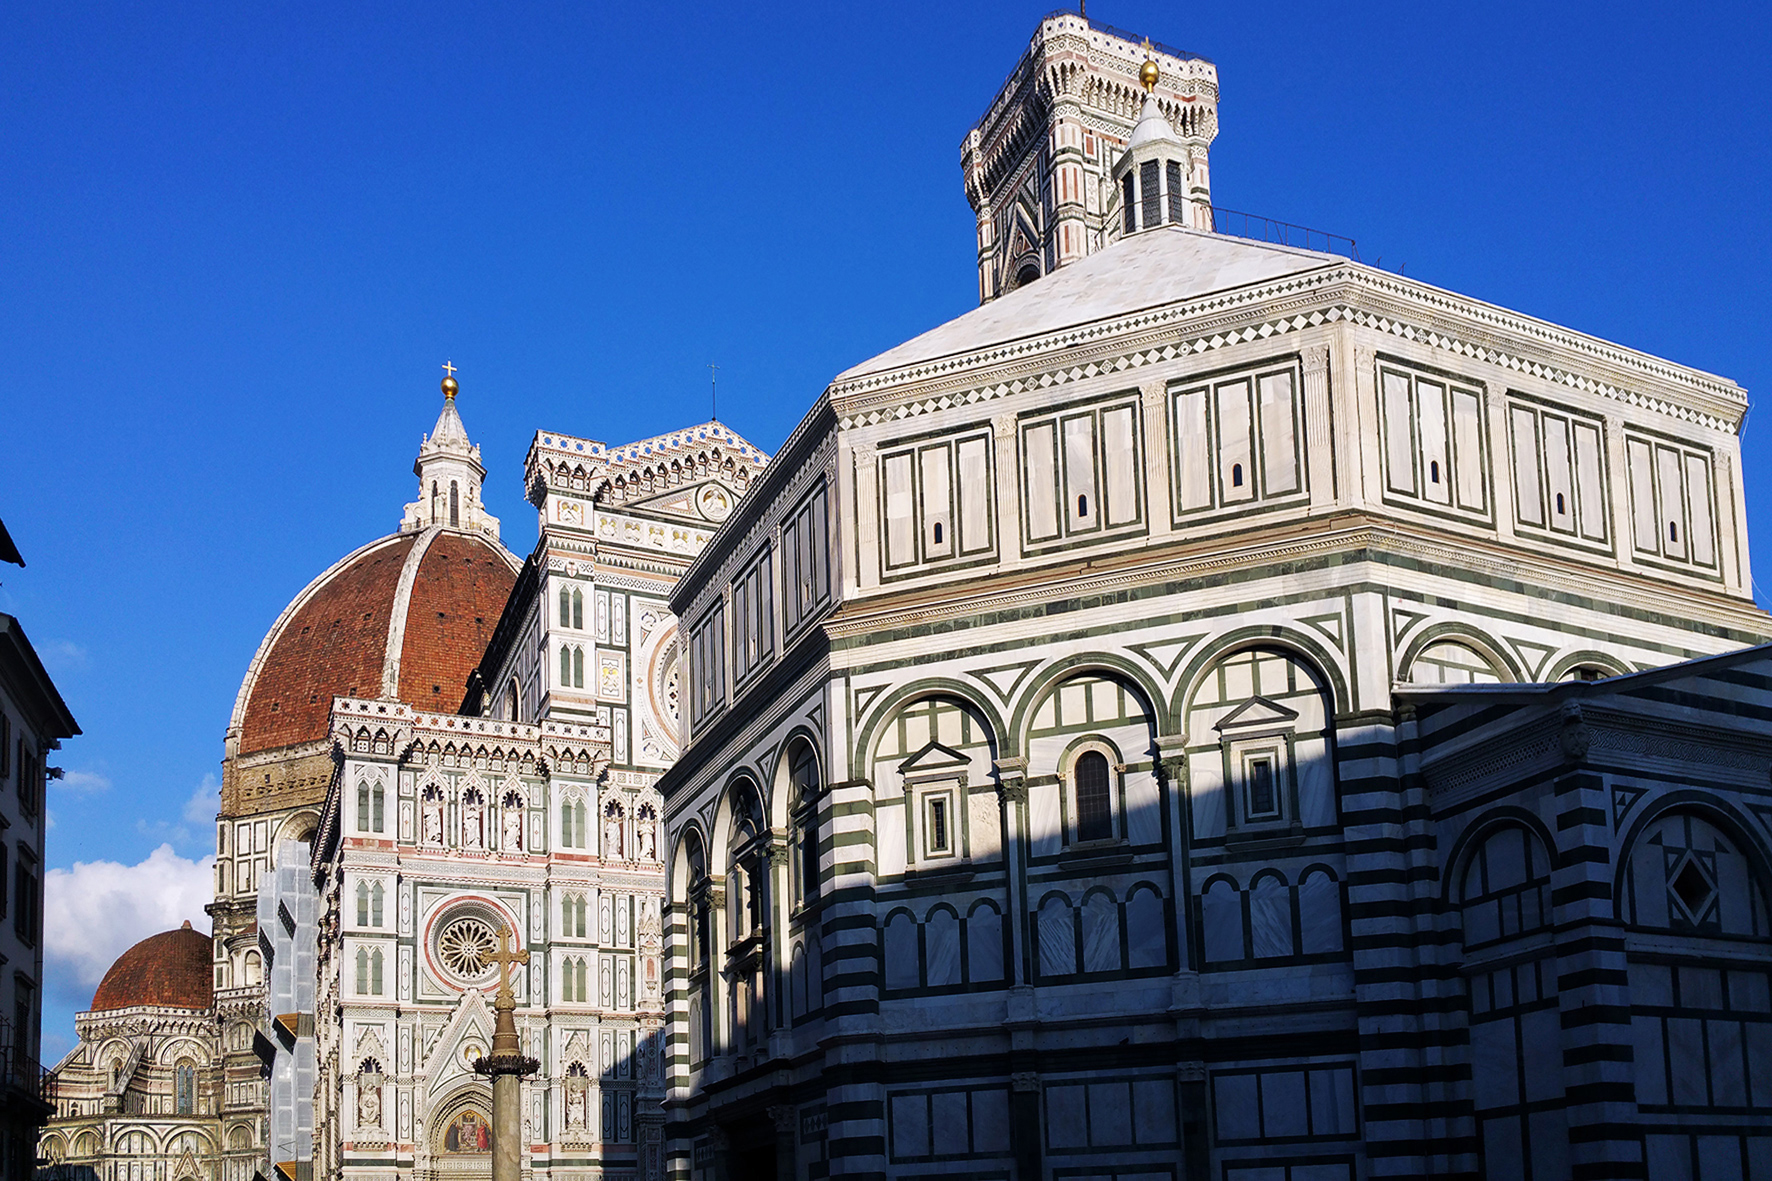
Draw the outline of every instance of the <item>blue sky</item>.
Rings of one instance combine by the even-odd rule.
[[[486,499],[520,554],[535,538],[519,466],[538,427],[620,442],[704,418],[709,361],[721,365],[721,418],[771,450],[833,374],[975,303],[973,219],[961,189],[958,144],[1020,54],[1046,3],[706,6],[269,3],[250,5],[7,5],[0,15],[0,512],[31,565],[0,569],[0,609],[19,615],[86,731],[58,756],[70,777],[51,791],[50,958],[44,1056],[56,1057],[108,960],[132,940],[200,913],[222,736],[247,660],[283,605],[330,561],[396,526],[445,357],[460,365],[462,413],[490,468]],[[1187,5],[1098,0],[1090,15],[1211,57],[1221,71],[1221,130],[1211,158],[1216,203],[1350,236],[1389,269],[1765,388],[1772,165],[1772,17],[1752,5]],[[1744,437],[1751,520],[1772,521],[1771,428],[1754,422]]]

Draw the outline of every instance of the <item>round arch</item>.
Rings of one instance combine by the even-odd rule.
[[[776,752],[771,780],[772,787],[768,814],[772,827],[783,831],[790,822],[789,809],[793,806],[791,776],[791,756],[799,744],[804,743],[812,749],[821,788],[829,781],[829,762],[819,737],[809,725],[802,723],[791,728]]]
[[[1443,622],[1424,628],[1407,643],[1396,663],[1394,672],[1398,683],[1408,683],[1408,674],[1423,651],[1439,642],[1457,642],[1469,647],[1490,662],[1504,680],[1514,684],[1532,683],[1516,659],[1505,650],[1505,646],[1481,630],[1462,620]]]
[[[1621,921],[1618,908],[1625,886],[1625,874],[1632,855],[1643,833],[1650,825],[1672,813],[1684,812],[1694,814],[1714,825],[1736,844],[1747,862],[1756,884],[1772,904],[1772,856],[1756,836],[1746,817],[1727,801],[1700,790],[1686,789],[1670,792],[1658,799],[1628,826],[1615,847],[1612,888],[1613,917]]]
[[[1092,673],[1102,673],[1113,679],[1122,681],[1137,691],[1144,702],[1156,737],[1170,734],[1171,721],[1164,707],[1164,695],[1161,688],[1145,669],[1123,656],[1098,652],[1077,654],[1059,659],[1032,677],[1019,696],[1019,700],[1010,719],[1009,733],[1017,754],[1027,749],[1027,732],[1036,709],[1052,691],[1070,679]]]
[[[1207,670],[1224,657],[1252,649],[1272,650],[1297,658],[1307,666],[1329,698],[1331,717],[1352,712],[1354,707],[1345,674],[1329,650],[1310,636],[1289,628],[1273,625],[1255,625],[1228,632],[1207,644],[1185,665],[1170,703],[1171,724],[1179,731],[1185,724],[1186,711]]]
[[[851,766],[858,768],[867,768],[869,756],[878,738],[880,728],[900,709],[911,702],[931,698],[952,698],[960,701],[980,715],[991,731],[991,743],[996,758],[1012,757],[1017,752],[1006,748],[1008,736],[1001,713],[971,685],[949,678],[931,678],[918,681],[887,694],[870,709],[867,721],[858,728]]]
[[[732,801],[734,794],[742,785],[747,784],[757,793],[766,824],[771,814],[771,794],[767,789],[764,778],[748,765],[741,765],[731,770],[722,784],[718,795],[707,852],[712,859],[716,850],[724,850],[730,841],[731,831]]]
[[[1548,682],[1560,682],[1569,672],[1578,667],[1591,667],[1605,671],[1608,677],[1626,675],[1631,671],[1622,661],[1611,655],[1591,649],[1580,649],[1559,656],[1549,668],[1544,680]]]
[[[1512,826],[1524,827],[1540,841],[1549,863],[1554,866],[1557,853],[1557,846],[1554,836],[1542,819],[1528,809],[1512,805],[1503,805],[1484,812],[1454,839],[1442,864],[1441,899],[1446,905],[1455,905],[1454,892],[1466,873],[1471,859],[1487,839],[1499,829]]]

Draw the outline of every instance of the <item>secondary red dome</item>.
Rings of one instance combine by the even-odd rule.
[[[301,593],[274,625],[247,674],[237,705],[239,755],[276,749],[325,738],[332,696],[391,697],[423,709],[453,712],[460,706],[469,672],[479,663],[519,570],[516,559],[496,543],[479,535],[442,528],[385,537],[346,556]]]
[[[188,919],[180,929],[163,932],[138,942],[115,961],[96,990],[91,1007],[94,1012],[146,1006],[203,1010],[212,1004],[212,938],[193,929]]]

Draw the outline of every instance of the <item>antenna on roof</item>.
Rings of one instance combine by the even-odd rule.
[[[711,421],[717,422],[717,364],[709,363],[710,375]]]

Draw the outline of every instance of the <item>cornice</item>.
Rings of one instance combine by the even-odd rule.
[[[1267,283],[1221,292],[833,383],[827,391],[843,430],[869,426],[1120,372],[1336,323],[1349,323],[1451,354],[1640,407],[1710,429],[1734,433],[1746,408],[1746,393],[1728,380],[1355,263],[1332,264]],[[1577,367],[1611,370],[1617,380],[1600,380]]]

